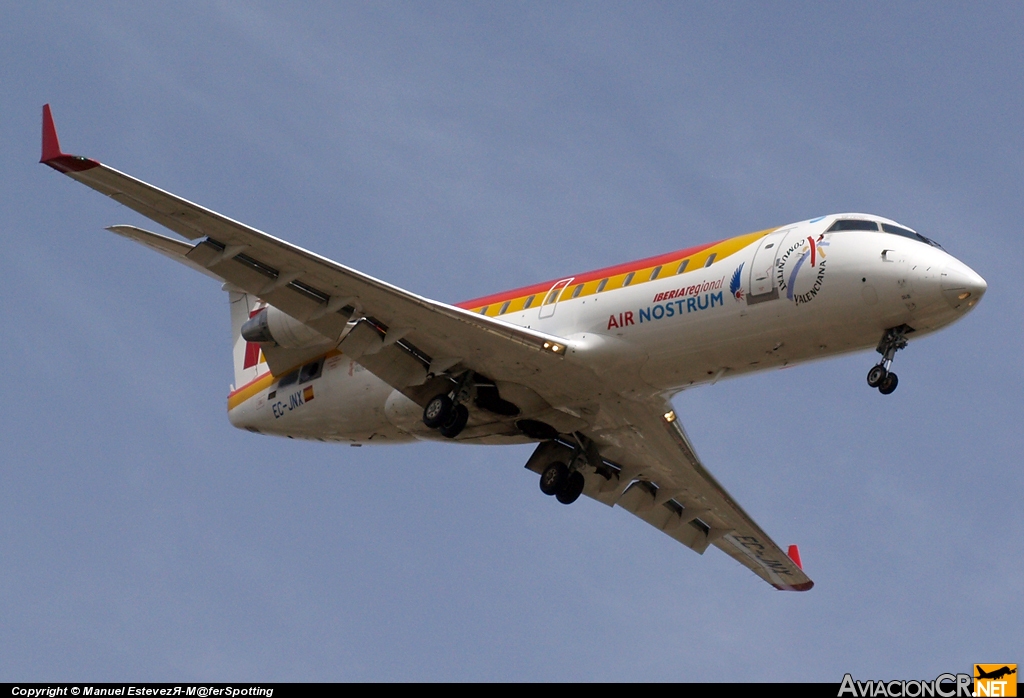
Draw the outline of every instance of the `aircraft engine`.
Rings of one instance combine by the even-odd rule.
[[[273,306],[267,306],[243,324],[240,335],[248,342],[272,342],[284,348],[305,348],[334,343],[331,339],[322,335],[312,328],[290,316]]]

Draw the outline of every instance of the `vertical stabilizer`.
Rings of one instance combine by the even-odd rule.
[[[233,348],[234,384],[236,389],[244,386],[269,369],[260,349],[259,344],[245,341],[241,335],[242,325],[264,305],[254,296],[238,290],[230,285],[226,285],[229,293]]]

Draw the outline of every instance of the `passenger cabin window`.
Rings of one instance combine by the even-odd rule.
[[[510,305],[510,301],[505,301],[501,307],[499,311],[499,315],[502,315],[506,313]]]
[[[677,275],[684,273],[689,263],[689,259],[685,259],[680,264],[676,273]]]
[[[653,280],[657,279],[662,269],[662,266],[657,266],[652,272],[650,279]]]
[[[710,266],[714,262],[716,255],[717,257],[717,253],[713,253],[711,254],[710,254],[706,261],[704,265],[705,268]]]
[[[489,306],[484,306],[479,312],[480,314],[485,315],[487,314],[487,309],[488,311]]]
[[[583,284],[578,284],[574,289],[572,293],[572,298],[577,298],[580,294],[583,288]]]
[[[629,286],[633,279],[635,274],[635,272],[630,272],[625,278],[622,285],[624,287]]]
[[[322,372],[323,360],[319,360],[305,365],[300,369],[299,376],[299,382],[303,383],[314,380],[320,376]]]
[[[600,282],[597,288],[598,293],[602,292],[605,288],[607,284],[609,279],[605,278],[600,281]]]
[[[544,302],[545,305],[552,304],[558,299],[561,289],[553,289],[546,298]]]
[[[535,297],[536,296],[532,295],[527,298],[527,299],[524,304],[524,309],[527,309],[531,307]]]
[[[878,231],[878,224],[873,221],[850,219],[836,220],[831,227],[825,232],[854,231]]]

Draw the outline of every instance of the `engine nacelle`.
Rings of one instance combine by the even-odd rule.
[[[335,343],[330,339],[322,335],[312,328],[273,306],[267,306],[243,324],[240,335],[248,342],[272,342],[284,348],[306,348]]]

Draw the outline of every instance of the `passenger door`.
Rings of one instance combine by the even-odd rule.
[[[747,289],[747,304],[753,304],[779,298],[778,287],[775,280],[775,263],[779,249],[783,246],[784,241],[792,228],[774,232],[763,238],[757,250],[751,263]]]

